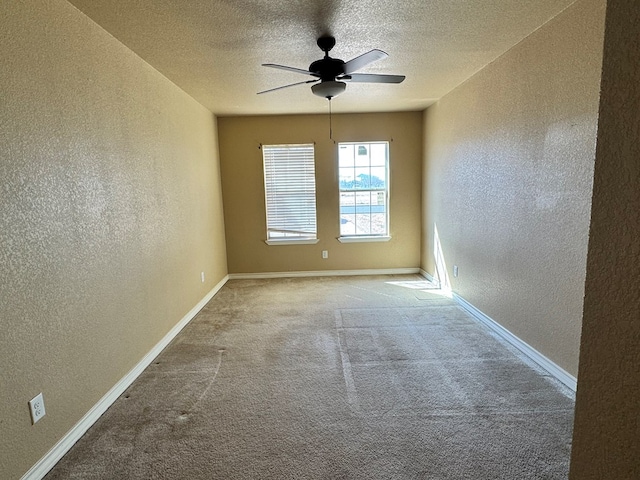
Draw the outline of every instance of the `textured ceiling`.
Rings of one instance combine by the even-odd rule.
[[[309,113],[327,113],[327,101],[312,94],[308,84],[259,95],[255,92],[311,78],[291,72],[262,67],[261,63],[277,63],[304,69],[323,55],[314,41],[322,34],[332,34],[338,40],[330,56],[347,60],[375,48],[386,51],[390,56],[363,69],[359,73],[402,74],[408,76],[401,85],[349,83],[346,92],[332,100],[333,112],[366,112],[422,110],[472,75],[571,4],[573,0],[284,0],[68,0],[74,5],[172,81],[217,115]]]

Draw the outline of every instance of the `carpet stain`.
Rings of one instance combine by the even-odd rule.
[[[208,393],[213,386],[221,366],[223,357],[225,350],[221,348],[217,350],[217,362],[212,375],[206,387],[196,401],[191,407],[191,410],[194,410],[196,407],[203,399]]]

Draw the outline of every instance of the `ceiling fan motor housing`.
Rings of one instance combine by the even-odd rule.
[[[313,74],[320,77],[321,81],[330,81],[335,80],[336,77],[344,74],[345,68],[345,62],[342,60],[333,58],[326,56],[325,58],[315,61],[310,65],[308,70]]]

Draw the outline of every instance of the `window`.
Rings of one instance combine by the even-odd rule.
[[[315,179],[314,144],[298,144],[296,145],[262,145],[264,171],[266,206],[267,244],[308,243],[317,243],[316,210]]]
[[[340,197],[340,241],[388,240],[388,142],[370,142],[368,143],[340,143],[338,150],[339,181]]]

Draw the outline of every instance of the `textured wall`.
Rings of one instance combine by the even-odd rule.
[[[366,269],[409,267],[419,267],[421,142],[422,130],[422,115],[419,111],[409,113],[333,115],[333,137],[336,142],[353,141],[394,140],[390,142],[390,233],[393,240],[383,243],[339,243],[339,218],[337,170],[337,145],[329,137],[329,119],[327,115],[260,117],[239,117],[219,118],[220,154],[227,240],[229,273],[236,273]],[[314,245],[267,246],[264,242],[266,237],[264,187],[261,151],[258,144],[304,143],[315,142],[318,237],[320,241]],[[321,250],[329,250],[329,259],[321,259]]]
[[[640,479],[640,146],[640,16],[637,0],[608,0],[600,113],[598,129],[591,222],[589,241],[575,424],[570,478],[574,480]]]
[[[437,225],[453,289],[478,308],[573,375],[577,370],[594,156],[605,0],[580,0],[426,111],[425,118],[424,217],[422,255],[424,268],[433,273],[433,227]],[[459,265],[459,278],[453,278],[451,271],[454,264]]]
[[[32,466],[226,274],[224,235],[217,157],[216,122],[211,114],[63,0],[3,1],[0,29],[0,316],[0,478],[17,478]],[[42,390],[48,415],[32,427],[26,402]],[[200,283],[200,271],[206,271],[207,283]]]

